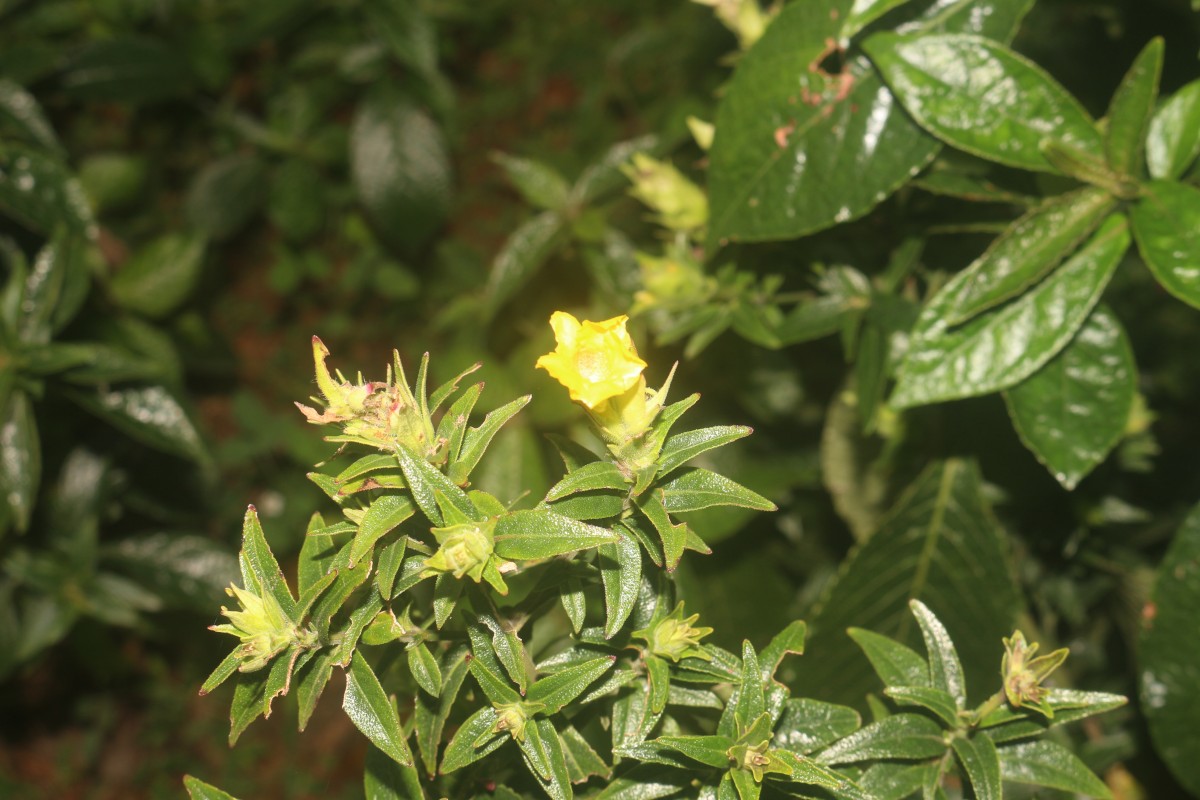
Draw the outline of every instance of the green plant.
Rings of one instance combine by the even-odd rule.
[[[863,728],[855,709],[791,696],[775,676],[786,654],[804,652],[806,625],[792,622],[760,652],[747,639],[739,656],[702,641],[714,631],[683,611],[672,577],[686,551],[711,552],[699,534],[677,515],[719,505],[771,510],[774,505],[749,489],[689,461],[751,433],[740,425],[671,432],[698,395],[666,404],[670,380],[650,391],[623,316],[597,324],[558,311],[551,320],[558,347],[538,361],[589,415],[593,449],[570,439],[556,442],[567,471],[534,508],[517,508],[469,483],[498,429],[530,401],[527,396],[505,404],[471,428],[469,416],[484,386],[476,383],[449,402],[472,367],[427,395],[428,356],[410,388],[397,355],[384,381],[350,380],[326,367],[327,349],[314,337],[314,357],[323,410],[299,406],[310,422],[339,428],[328,440],[368,452],[337,471],[309,475],[341,509],[344,519],[331,523],[314,515],[301,553],[296,596],[288,587],[251,506],[243,528],[242,587],[229,589],[240,605],[217,630],[241,640],[205,683],[202,694],[233,678],[231,743],[281,695],[296,694],[302,730],[336,665],[347,670],[343,710],[373,745],[364,780],[369,796],[520,796],[538,787],[552,798],[573,798],[576,785],[596,781],[597,797],[666,797],[699,786],[702,796],[757,798],[770,787],[799,788],[841,798],[902,797],[921,788],[930,796],[953,774],[972,784],[977,797],[1000,798],[1002,778],[1107,798],[1109,790],[1067,749],[1051,742],[1029,741],[1050,727],[1122,705],[1124,697],[1042,687],[1067,652],[1036,658],[1019,631],[1006,643],[1003,688],[971,711],[958,654],[940,621],[918,600],[911,604],[929,652],[927,659],[884,635],[851,631],[884,682],[897,714],[876,700],[875,722]],[[192,797],[228,796],[189,777]]]

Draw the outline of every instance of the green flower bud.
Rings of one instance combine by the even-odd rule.
[[[660,620],[650,628],[632,632],[633,636],[648,641],[647,650],[654,655],[677,662],[686,657],[693,657],[711,661],[711,656],[699,646],[700,639],[714,631],[712,627],[693,627],[700,614],[694,614],[686,619],[683,618],[683,605],[681,601],[668,616]]]
[[[1016,630],[1011,638],[1004,638],[1005,653],[1002,659],[1002,670],[1004,691],[1009,704],[1015,708],[1031,706],[1047,716],[1052,716],[1052,709],[1044,701],[1049,691],[1040,684],[1064,662],[1069,652],[1065,647],[1044,656],[1033,658],[1039,646],[1036,642],[1028,646],[1021,631]]]
[[[669,163],[656,160],[642,153],[633,155],[632,165],[622,165],[622,171],[634,184],[631,194],[658,214],[657,221],[665,227],[679,231],[692,231],[702,228],[707,224],[709,211],[707,196],[700,188]]]
[[[234,612],[222,606],[221,613],[230,619],[230,624],[210,626],[211,630],[237,636],[242,642],[238,649],[242,662],[239,671],[251,672],[262,668],[276,655],[295,643],[307,646],[315,642],[315,634],[309,630],[299,630],[285,614],[272,595],[261,596],[232,585],[226,590],[228,595],[237,599],[242,610]]]
[[[524,703],[518,701],[511,703],[494,704],[497,713],[498,719],[493,731],[497,733],[508,731],[513,738],[519,742],[525,739],[525,728],[529,719],[529,712]]]
[[[465,574],[478,584],[483,579],[485,566],[493,558],[495,518],[480,522],[473,522],[431,529],[440,546],[438,551],[425,560],[425,570],[430,573],[451,573],[460,580]]]

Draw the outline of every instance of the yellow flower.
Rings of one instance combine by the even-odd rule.
[[[600,322],[580,321],[569,313],[557,311],[551,316],[550,324],[554,331],[557,344],[556,350],[540,357],[536,363],[567,388],[572,399],[590,410],[611,398],[624,394],[638,384],[646,364],[637,354],[633,341],[626,330],[627,316],[620,316]]]

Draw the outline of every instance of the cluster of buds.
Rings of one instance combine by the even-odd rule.
[[[264,667],[276,656],[294,644],[309,648],[315,644],[316,635],[312,630],[298,628],[288,617],[273,596],[268,591],[261,596],[251,591],[231,585],[226,591],[228,595],[235,598],[242,610],[232,610],[222,607],[220,612],[229,619],[230,623],[211,626],[209,630],[234,635],[242,641],[237,651],[241,660],[239,671],[252,672]]]
[[[703,190],[669,163],[657,160],[643,153],[633,155],[632,163],[623,165],[621,169],[633,184],[630,194],[657,213],[656,221],[665,227],[678,232],[695,232],[705,227],[708,221],[709,211],[707,195]]]
[[[684,619],[683,614],[683,604],[681,601],[667,617],[663,618],[649,628],[633,632],[633,636],[647,642],[647,651],[654,655],[678,663],[682,658],[692,657],[711,661],[711,655],[700,646],[700,640],[714,631],[712,627],[694,627],[700,614],[694,614]]]
[[[509,562],[499,562],[493,552],[495,543],[494,530],[496,523],[495,517],[482,521],[465,522],[444,527],[435,527],[430,530],[441,547],[426,560],[424,567],[426,574],[433,575],[447,573],[460,580],[465,576],[477,583],[485,580],[503,596],[509,591],[500,573],[514,566]]]
[[[543,709],[544,704],[519,701],[508,703],[495,703],[494,707],[497,713],[497,722],[491,731],[480,738],[485,741],[492,733],[501,733],[507,731],[513,739],[519,742],[524,741],[526,726],[532,714]]]
[[[739,720],[738,725],[739,737],[726,753],[732,768],[750,772],[756,783],[762,783],[765,774],[772,773],[791,775],[791,769],[771,750],[772,732],[770,715],[764,713],[745,727]]]
[[[1053,716],[1053,709],[1045,701],[1048,691],[1041,683],[1063,663],[1070,651],[1065,647],[1044,656],[1034,658],[1038,648],[1038,643],[1027,644],[1022,632],[1018,630],[1009,638],[1004,638],[1005,653],[1002,659],[1003,691],[1012,708],[1032,707],[1048,717]]]
[[[323,413],[301,403],[296,404],[309,422],[316,424],[340,424],[343,434],[327,437],[328,441],[355,442],[392,451],[399,445],[420,454],[433,463],[437,463],[440,449],[429,414],[417,401],[408,385],[397,352],[384,382],[364,381],[360,373],[355,382],[348,381],[339,370],[332,375],[326,363],[330,350],[314,335],[312,343],[317,385],[322,397],[312,399],[325,405]]]

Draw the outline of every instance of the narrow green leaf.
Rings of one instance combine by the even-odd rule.
[[[413,766],[413,760],[395,706],[385,693],[374,672],[361,654],[356,653],[347,672],[346,688],[343,700],[343,708],[353,723],[372,743],[393,760],[404,766]]]
[[[1146,156],[1150,174],[1152,178],[1172,180],[1182,177],[1200,153],[1200,79],[1183,86],[1160,106],[1151,120],[1146,141]]]
[[[423,459],[418,457],[402,447],[397,450],[397,457],[413,498],[427,518],[437,526],[447,524],[437,501],[437,494],[441,494],[457,511],[468,519],[481,520],[482,517],[471,502],[465,492],[444,475]]]
[[[1093,121],[1076,99],[1038,66],[999,43],[979,36],[958,34],[901,36],[886,32],[873,35],[864,42],[864,48],[908,112],[926,131],[961,150],[1005,165],[1037,171],[1056,171],[1041,151],[1041,140],[1050,137],[1099,158],[1104,148]]]
[[[266,539],[255,508],[252,504],[244,515],[241,557],[245,566],[253,573],[255,584],[273,596],[285,613],[293,622],[298,624],[296,601],[291,594],[278,563]]]
[[[736,789],[739,800],[757,800],[761,797],[762,787],[761,783],[755,781],[752,773],[747,770],[739,769],[731,769],[726,774],[732,781]]]
[[[872,22],[894,9],[910,0],[855,0],[842,28],[841,37],[848,40]]]
[[[363,632],[383,608],[382,598],[377,591],[371,591],[369,597],[351,611],[347,623],[335,636],[337,643],[330,654],[335,664],[345,667],[351,662]]]
[[[7,134],[18,133],[28,144],[33,144],[57,156],[64,156],[64,151],[53,129],[41,106],[35,97],[16,82],[6,78],[0,80],[0,121]]]
[[[196,235],[168,234],[153,241],[136,252],[122,267],[109,284],[110,293],[117,304],[126,309],[153,318],[162,318],[174,311],[187,300],[201,277],[206,249],[204,239]]]
[[[539,718],[528,721],[526,728],[526,735],[523,741],[517,741],[527,766],[549,796],[554,800],[572,800],[573,792],[565,755],[558,733],[549,720]]]
[[[441,695],[437,698],[418,693],[415,699],[415,710],[414,714],[418,749],[427,772],[431,777],[436,771],[438,747],[448,718],[468,672],[468,648],[458,647],[447,653],[441,668],[443,677]]]
[[[562,515],[582,521],[609,519],[620,515],[625,509],[628,496],[628,491],[618,492],[601,490],[577,493],[549,504],[550,509]]]
[[[783,659],[787,654],[798,655],[803,655],[808,626],[802,621],[792,621],[782,631],[774,636],[759,656],[760,663],[762,670],[762,678],[764,682],[773,679],[777,670]]]
[[[298,669],[295,690],[299,709],[298,728],[303,731],[311,718],[319,699],[332,675],[333,661],[331,652],[327,650],[319,653],[306,664]]]
[[[461,485],[465,484],[473,469],[477,466],[485,451],[500,428],[520,411],[531,399],[531,395],[525,395],[488,413],[480,425],[467,431],[458,458],[448,466],[447,473],[451,481]]]
[[[370,747],[367,753],[363,779],[365,800],[424,800],[425,795],[415,767],[399,765],[376,747]]]
[[[873,765],[858,778],[858,783],[870,796],[879,800],[902,800],[919,795],[924,797],[923,788],[929,785],[937,786],[939,771],[937,764],[913,764],[897,762],[881,762]]]
[[[667,572],[673,572],[678,565],[685,548],[687,528],[685,524],[673,524],[665,506],[665,492],[660,488],[635,499],[635,506],[651,524],[658,535],[662,544]]]
[[[831,765],[846,764],[879,759],[899,759],[910,760],[931,758],[941,756],[947,747],[942,737],[942,729],[928,717],[915,714],[899,713],[875,722],[840,740],[814,757],[819,763]]]
[[[0,158],[0,210],[37,232],[50,236],[59,226],[64,225],[76,234],[88,239],[96,239],[96,225],[85,195],[78,181],[57,158],[34,149],[8,144]]]
[[[954,643],[942,623],[926,605],[917,599],[913,599],[908,603],[920,627],[928,657],[930,679],[933,687],[949,694],[960,709],[965,707],[967,694],[961,664]]]
[[[1116,200],[1104,190],[1088,187],[1047,200],[1019,219],[991,244],[988,249],[945,289],[953,298],[947,297],[946,311],[949,325],[961,324],[978,314],[1020,294],[1045,276],[1079,245],[1115,208]]]
[[[605,461],[596,461],[572,470],[548,491],[544,502],[549,503],[579,492],[607,489],[617,491],[627,489],[628,481],[615,464]]]
[[[902,408],[991,393],[1017,384],[1042,367],[1071,340],[1099,299],[1129,243],[1129,234],[1124,220],[1115,215],[1109,218],[1089,242],[1055,273],[1016,300],[950,331],[944,315],[957,281],[953,281],[926,305],[912,333],[908,353],[898,372],[898,384],[890,402],[894,407]]]
[[[889,686],[884,689],[884,694],[903,706],[924,708],[934,713],[951,728],[958,726],[960,722],[958,713],[959,709],[953,696],[941,689],[927,686]]]
[[[1104,142],[1105,153],[1109,166],[1123,175],[1141,177],[1143,147],[1152,113],[1155,108],[1163,63],[1164,42],[1160,36],[1149,42],[1137,57],[1113,96],[1108,111]]]
[[[1141,705],[1156,749],[1180,783],[1191,793],[1200,795],[1200,730],[1194,722],[1200,717],[1200,640],[1195,636],[1196,610],[1200,603],[1200,506],[1195,506],[1178,530],[1158,570],[1152,600],[1156,612],[1141,635],[1139,651]]]
[[[772,754],[792,771],[787,780],[793,782],[839,790],[838,796],[845,797],[849,800],[867,800],[866,796],[849,781],[830,769],[820,765],[810,759],[787,750],[783,750]]]
[[[433,604],[435,624],[439,631],[452,615],[464,588],[464,582],[454,577],[452,573],[440,573],[435,579]]]
[[[517,691],[495,668],[496,664],[487,664],[485,658],[481,656],[479,648],[473,648],[474,657],[469,664],[471,674],[475,677],[484,693],[492,703],[497,704],[518,702],[522,696]]]
[[[803,695],[859,707],[865,694],[879,689],[872,667],[844,631],[851,623],[868,625],[879,634],[893,637],[912,647],[920,637],[906,601],[917,597],[936,612],[955,642],[968,681],[980,686],[994,685],[998,660],[997,643],[1011,633],[1021,604],[1008,559],[1006,539],[984,498],[980,475],[973,463],[954,460],[933,464],[916,479],[867,542],[853,551],[811,620],[808,649],[822,658],[801,660],[793,688]],[[884,668],[889,677],[905,679],[900,685],[913,685],[908,675],[918,669],[918,661],[891,650],[886,657],[896,662]],[[879,641],[857,633],[855,640],[868,653],[880,647]],[[879,669],[884,659],[878,655],[872,660]],[[927,676],[915,685],[929,685]]]
[[[576,784],[581,783],[593,776],[598,776],[606,780],[611,776],[612,770],[579,732],[572,726],[566,726],[560,736],[571,782]]]
[[[267,681],[267,673],[263,669],[253,673],[237,673],[234,686],[234,694],[231,704],[230,718],[231,728],[228,740],[230,747],[234,745],[240,736],[251,723],[262,715],[264,709],[263,696]]]
[[[645,657],[646,675],[648,686],[648,701],[651,712],[657,714],[664,711],[669,699],[671,682],[670,681],[669,667],[665,660],[651,654]]]
[[[1071,343],[1036,373],[1004,393],[1009,413],[1023,442],[1067,490],[1074,489],[1078,482],[1103,460],[1124,435],[1135,398],[1137,375],[1130,343],[1116,317],[1103,306],[1098,306]]]
[[[637,542],[623,525],[613,529],[617,537],[616,542],[599,545],[597,564],[600,570],[605,596],[606,618],[604,631],[606,638],[613,638],[625,624],[636,603],[641,584],[642,566],[641,551]]]
[[[719,426],[684,432],[671,437],[664,444],[658,463],[658,477],[663,477],[693,458],[709,450],[720,447],[752,434],[752,429],[746,426]]]
[[[1172,181],[1152,181],[1143,187],[1143,197],[1129,210],[1134,232],[1143,259],[1160,284],[1169,292],[1194,307],[1200,307],[1200,189],[1189,185]]]
[[[432,696],[436,697],[440,695],[442,687],[442,676],[438,663],[424,642],[419,642],[407,650],[407,660],[410,671],[418,685]]]
[[[706,736],[690,735],[692,736],[661,736],[649,743],[671,749],[703,764],[718,768],[729,768],[729,759],[727,752],[735,742],[728,737],[712,735]]]
[[[513,156],[502,153],[494,153],[491,157],[492,161],[501,167],[509,181],[527,203],[543,209],[560,209],[565,205],[570,188],[565,178],[550,166],[541,161]]]
[[[1077,757],[1069,750],[1056,742],[1048,741],[1034,741],[1007,745],[998,749],[1000,773],[1005,781],[1041,786],[1096,798],[1111,798],[1112,794],[1106,785]],[[982,737],[977,737],[971,741],[978,741]]]
[[[608,530],[587,524],[547,510],[534,509],[514,511],[497,519],[494,531],[495,546],[494,553],[501,558],[523,560],[542,559],[615,542],[618,537]]]
[[[579,579],[568,579],[560,589],[559,595],[561,604],[571,624],[572,631],[578,635],[584,624],[586,612],[586,596],[583,585]]]
[[[735,711],[737,717],[743,726],[748,726],[766,711],[766,703],[763,687],[763,676],[756,651],[748,640],[743,640],[742,667],[740,684],[738,690]]]
[[[28,529],[36,503],[42,470],[40,438],[32,404],[25,392],[17,390],[10,395],[0,417],[0,492],[18,531],[23,533]]]
[[[190,800],[237,800],[233,796],[190,775],[185,775],[183,779],[184,786],[188,793]]]
[[[1128,704],[1128,699],[1122,695],[1057,688],[1050,688],[1044,701],[1054,713],[1050,720],[1038,713],[1022,709],[1013,709],[1006,704],[989,714],[977,725],[983,729],[998,743],[1004,742],[1042,733],[1052,727],[1056,727],[1115,709]]]
[[[929,686],[929,663],[915,651],[891,638],[864,629],[851,627],[847,633],[863,651],[871,663],[876,673],[885,686]]]
[[[858,730],[861,724],[860,715],[853,708],[805,698],[787,700],[782,714],[775,727],[772,745],[801,755],[808,755]]]
[[[386,600],[392,598],[396,577],[403,563],[408,541],[407,537],[402,537],[384,547],[379,556],[376,571],[376,586],[382,597]]]
[[[995,745],[985,735],[968,738],[955,737],[952,741],[953,749],[969,780],[975,796],[980,800],[1002,800],[1001,765]]]
[[[378,497],[373,500],[360,521],[349,554],[349,565],[352,569],[364,557],[371,559],[376,543],[384,536],[389,533],[415,513],[415,508],[410,498],[402,495],[389,494]]]
[[[557,714],[560,710],[578,697],[591,685],[613,666],[615,660],[614,656],[606,656],[584,662],[539,679],[530,687],[527,697],[528,701],[544,703],[544,713],[548,715]]]
[[[562,215],[556,211],[544,211],[521,225],[506,240],[493,262],[487,285],[487,312],[493,315],[522,287],[527,284],[551,257],[565,238],[566,222]]]
[[[468,426],[470,414],[482,392],[484,383],[476,383],[466,389],[463,393],[449,408],[440,421],[436,433],[436,439],[447,441],[447,455],[448,463],[452,463],[458,459]]]
[[[444,775],[462,768],[486,756],[508,741],[510,737],[506,735],[495,735],[494,731],[498,719],[496,710],[490,706],[486,706],[474,712],[458,729],[446,747],[440,771]],[[493,734],[479,748],[475,744],[489,734]]]
[[[526,665],[529,660],[523,643],[516,632],[489,614],[483,613],[478,616],[479,621],[489,630],[491,648],[504,671],[517,687],[522,697],[526,694],[529,684],[529,677]],[[480,655],[477,648],[476,655]]]
[[[241,654],[237,648],[224,658],[204,682],[199,692],[200,695],[205,695],[211,692],[236,672],[241,663]]]
[[[741,507],[773,512],[777,507],[768,499],[725,477],[705,469],[690,468],[685,471],[656,485],[664,492],[664,506],[669,513],[687,512],[720,505]]]

